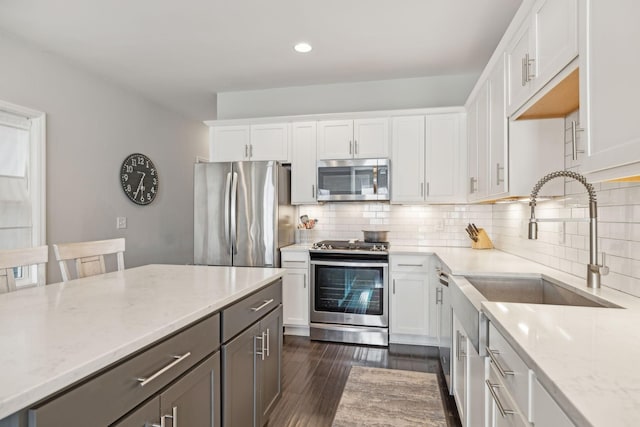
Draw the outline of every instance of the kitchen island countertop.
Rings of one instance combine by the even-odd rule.
[[[283,275],[285,269],[164,265],[148,265],[72,281],[27,289],[0,295],[0,333],[2,350],[0,354],[0,420],[90,375],[220,309],[266,286]]]

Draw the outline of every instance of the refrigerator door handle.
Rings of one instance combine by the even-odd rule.
[[[231,172],[229,172],[226,177],[224,207],[225,205],[224,216],[224,229],[225,237],[227,245],[230,245],[230,202],[231,180]]]
[[[234,255],[237,254],[236,239],[237,241],[236,207],[237,203],[237,185],[238,175],[235,171],[233,174],[231,189],[231,238],[232,252]]]

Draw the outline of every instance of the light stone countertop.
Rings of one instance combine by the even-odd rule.
[[[0,295],[0,420],[74,383],[127,356],[269,284],[284,274],[285,269],[162,265],[149,265],[117,272]]]
[[[477,309],[481,309],[527,364],[535,373],[538,380],[579,427],[586,426],[640,426],[640,371],[637,367],[640,359],[640,298],[605,287],[595,291],[586,287],[586,280],[498,250],[475,250],[468,248],[436,247],[392,247],[390,254],[435,254],[451,269],[454,285],[459,287]],[[487,302],[477,290],[460,276],[471,275],[543,275],[574,287],[578,293],[592,294],[625,308],[599,308],[532,304]]]
[[[595,291],[586,287],[586,280],[498,250],[477,250],[459,247],[437,247],[395,246],[391,243],[390,255],[436,255],[452,271],[454,286],[458,286],[477,309],[482,310],[527,364],[535,373],[538,380],[579,427],[638,426],[640,421],[640,350],[640,298],[605,287]],[[461,275],[494,275],[546,276],[575,288],[578,293],[589,293],[619,305],[622,309],[488,302]],[[296,244],[298,250],[305,250]]]

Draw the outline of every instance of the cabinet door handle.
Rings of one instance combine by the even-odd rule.
[[[521,85],[524,87],[526,84],[526,64],[525,66],[526,57],[523,57],[521,61]]]
[[[575,120],[571,122],[572,130],[572,159],[575,161],[578,157],[578,153],[584,153],[584,150],[578,150],[577,147],[577,132],[585,131],[583,130],[585,129],[578,127],[576,120],[575,122]]]
[[[491,361],[497,369],[502,377],[508,376],[512,376],[514,375],[514,371],[506,369],[504,369],[498,361],[495,355],[500,354],[499,351],[490,349],[487,345],[486,349]]]
[[[270,331],[267,327],[266,334],[266,356],[269,357],[270,351]]]
[[[316,197],[315,192],[315,185],[312,185],[312,198],[315,198]]]
[[[251,143],[249,146],[249,157],[252,158],[253,156],[253,146]]]
[[[526,81],[529,82],[535,78],[536,77],[535,73],[531,73],[531,69],[535,62],[535,59],[530,58],[528,52],[525,56],[526,60]]]
[[[500,400],[495,389],[500,388],[500,384],[492,384],[487,378],[486,384],[492,397],[495,402],[497,407],[503,418],[509,415],[515,414],[515,411],[510,409],[506,409]]]
[[[400,267],[422,267],[425,265],[423,264],[414,264],[398,263],[400,264],[396,264]]]
[[[441,288],[437,288],[436,291],[436,305],[441,304],[442,302],[441,297],[440,299],[442,289]]]
[[[392,291],[394,295],[396,292],[396,281],[397,280],[393,279],[393,291]]]
[[[470,177],[470,182],[469,193],[472,194],[476,191],[475,190],[477,179],[474,177]]]
[[[172,422],[172,426],[174,427],[178,427],[177,406],[173,406],[175,407],[172,407],[172,415],[162,415],[160,425],[156,424],[151,424],[151,427],[166,427],[166,420],[171,418]]]
[[[430,193],[430,182],[427,182],[426,185],[426,196],[429,197]]]
[[[264,342],[265,342],[264,332],[262,332],[260,336],[254,336],[254,348],[255,354],[261,356],[261,360],[265,361],[265,346]],[[257,340],[260,340],[260,351],[257,350]]]
[[[305,274],[303,277],[303,288],[306,289],[307,285],[307,278]]]
[[[354,153],[357,155],[359,151],[358,145],[358,141],[356,140],[354,140]]]
[[[248,158],[249,157],[248,150],[248,146],[249,145],[245,144],[245,158]]]
[[[191,354],[189,351],[181,356],[172,356],[175,360],[169,364],[159,370],[147,378],[140,377],[135,379],[141,384],[139,385],[143,387],[151,382],[161,375],[180,363],[190,356]]]
[[[421,197],[424,197],[424,183],[421,183],[420,186],[420,191]]]
[[[504,178],[501,179],[500,176],[500,171],[505,169],[503,168],[505,167],[501,167],[499,162],[496,165],[496,185],[500,185],[503,181],[504,183]]]
[[[274,301],[274,299],[269,299],[271,300],[264,300],[263,304],[257,307],[251,307],[251,309],[254,313],[255,312],[259,311]]]
[[[349,154],[352,155],[353,153],[353,142],[351,141],[349,141]]]

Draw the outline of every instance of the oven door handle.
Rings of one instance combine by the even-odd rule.
[[[309,262],[312,265],[336,266],[345,267],[388,267],[388,262],[362,262],[340,261],[325,261],[313,260]]]

